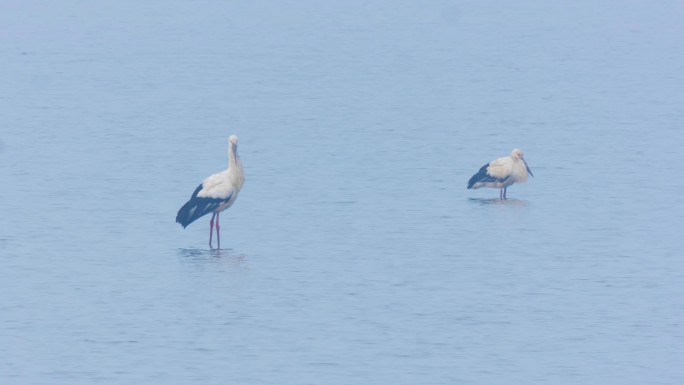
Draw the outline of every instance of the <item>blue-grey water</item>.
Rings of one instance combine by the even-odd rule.
[[[684,184],[680,166],[684,141],[684,3],[677,1],[332,1],[7,1],[0,15],[0,384],[340,384],[684,384]],[[221,215],[223,250],[208,250],[208,216],[183,230],[173,219],[203,177],[227,168],[227,137],[237,133],[247,180],[235,205]],[[522,148],[535,177],[508,189],[508,201],[499,201],[496,189],[465,190],[467,179],[485,163],[516,148]]]

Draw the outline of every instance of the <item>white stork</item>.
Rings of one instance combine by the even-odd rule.
[[[534,176],[523,157],[523,151],[519,149],[514,149],[509,156],[499,158],[484,165],[476,174],[472,176],[468,182],[467,189],[476,189],[483,187],[500,188],[500,199],[506,199],[506,193],[507,187],[515,183],[523,183],[527,181],[529,175]]]
[[[189,201],[183,205],[177,214],[176,222],[181,224],[184,228],[199,218],[209,213],[213,213],[210,222],[210,230],[209,245],[212,249],[212,238],[214,223],[214,216],[216,220],[217,247],[220,248],[219,217],[219,213],[230,207],[236,200],[239,192],[244,183],[244,177],[243,168],[237,152],[238,137],[235,134],[229,137],[229,165],[227,170],[212,175],[203,180],[201,184],[196,188]]]

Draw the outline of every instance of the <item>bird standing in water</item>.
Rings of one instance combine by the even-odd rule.
[[[214,224],[214,217],[216,220],[217,248],[220,248],[220,235],[219,214],[231,206],[237,198],[239,192],[244,183],[244,177],[243,168],[237,152],[238,137],[232,134],[229,138],[229,165],[227,170],[212,175],[203,180],[201,184],[196,188],[189,201],[183,205],[176,215],[176,222],[180,224],[185,228],[190,224],[201,217],[211,212],[209,245],[212,249],[212,239]]]
[[[482,166],[478,172],[469,179],[467,189],[477,189],[481,187],[500,188],[500,199],[506,199],[506,193],[507,187],[515,183],[525,183],[528,178],[528,174],[534,177],[523,156],[523,151],[519,149],[514,149],[509,156],[499,158]]]

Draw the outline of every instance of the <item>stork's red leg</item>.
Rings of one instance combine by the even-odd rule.
[[[210,221],[210,233],[209,244],[210,248],[214,248],[212,246],[212,239],[214,223],[214,217],[217,215],[214,212]],[[218,220],[217,222],[217,228],[218,226]]]
[[[217,244],[218,244],[217,248],[220,249],[220,234],[219,229],[220,231],[219,220],[219,214],[221,213],[216,213],[216,226],[217,240]]]

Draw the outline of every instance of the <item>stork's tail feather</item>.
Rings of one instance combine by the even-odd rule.
[[[472,189],[476,183],[486,181],[488,181],[488,179],[493,179],[487,172],[488,166],[489,168],[489,163],[488,163],[483,166],[482,166],[478,172],[469,179],[467,189]],[[477,188],[479,187],[474,187]]]
[[[188,202],[184,204],[178,212],[176,218],[176,222],[180,224],[185,228],[186,227],[195,220],[199,217],[193,218],[190,211],[196,207],[192,203],[192,201],[188,201]]]
[[[190,224],[201,217],[217,209],[224,200],[220,199],[206,198],[200,198],[194,197],[184,204],[178,212],[176,218],[176,222],[180,224],[185,228]]]

